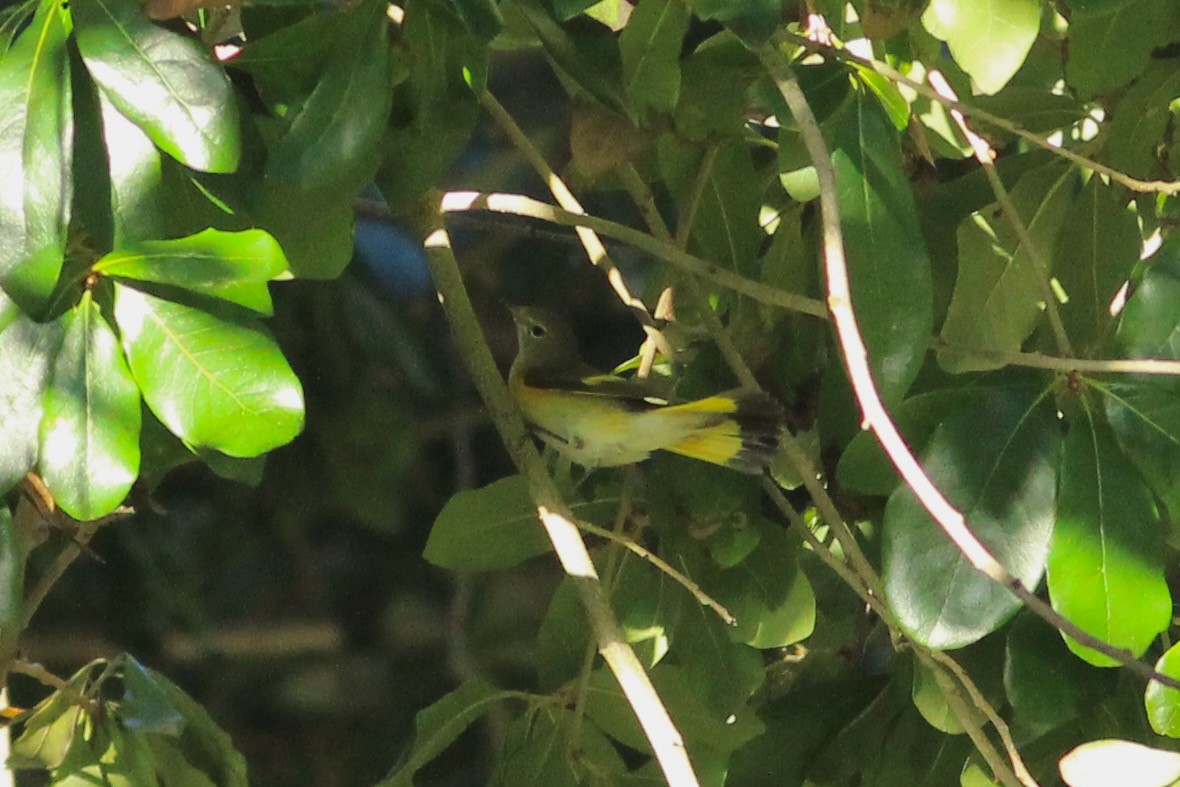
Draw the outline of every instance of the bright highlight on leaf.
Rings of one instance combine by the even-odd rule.
[[[140,454],[139,439],[141,412],[139,391],[126,364],[120,343],[88,292],[76,308],[64,318],[64,336],[46,393],[41,430],[39,467],[42,476],[61,508],[79,521],[95,520],[111,512],[124,500],[139,473]]]
[[[143,292],[125,284],[116,284],[114,315],[121,331],[130,367],[149,407],[162,423],[190,446],[211,448],[234,457],[253,457],[291,441],[303,427],[303,400],[301,386],[277,345],[258,325],[220,318],[204,311]]]

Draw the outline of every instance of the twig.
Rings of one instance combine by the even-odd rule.
[[[1037,784],[1024,762],[1007,724],[981,693],[973,680],[963,667],[943,652],[922,647],[921,652],[927,657],[940,664],[950,671],[967,692],[973,703],[988,719],[1001,739],[1016,777],[1026,787],[1032,787]]]
[[[599,649],[637,717],[668,783],[689,787],[699,783],[681,737],[632,648],[627,644],[607,600],[593,563],[570,512],[550,478],[499,373],[469,299],[443,223],[437,195],[423,207],[421,219],[427,261],[456,340],[456,344],[489,411],[508,452],[526,480],[540,520],[563,568],[577,589]]]
[[[994,777],[1007,787],[1020,787],[1021,783],[981,728],[971,709],[963,701],[950,677],[934,662],[924,658],[925,654],[919,651],[919,656],[931,670],[938,686],[951,710],[960,722],[980,754],[991,769]],[[1030,784],[1024,781],[1025,787],[1036,787],[1035,781]]]
[[[737,625],[737,621],[727,608],[707,594],[699,585],[655,554],[633,540],[609,530],[584,522],[579,522],[578,526],[583,530],[603,538],[621,546],[652,565],[684,588],[701,604],[710,608],[728,625],[733,626]]]
[[[489,91],[485,90],[479,93],[480,103],[497,124],[509,137],[513,144],[543,180],[559,205],[572,213],[583,214],[584,209],[565,183],[548,164],[540,152],[507,111]],[[592,264],[604,270],[608,281],[623,304],[630,308],[640,322],[645,332],[661,349],[670,351],[664,338],[659,332],[657,324],[642,301],[631,293],[621,273],[609,256],[603,243],[592,228],[584,225],[574,228]]]
[[[679,250],[636,229],[591,215],[572,212],[517,194],[454,191],[445,194],[442,200],[442,212],[451,213],[479,210],[534,218],[565,226],[590,228],[603,235],[617,239],[687,272],[760,302],[825,319],[829,316],[822,303],[813,299],[780,290],[746,278],[712,263]]]
[[[757,53],[773,79],[800,127],[802,137],[819,178],[823,245],[829,307],[852,388],[863,415],[862,428],[871,429],[898,472],[923,506],[972,567],[1007,589],[1036,614],[1080,643],[1111,657],[1141,676],[1180,690],[1180,681],[1158,672],[1126,650],[1115,647],[1089,634],[1054,610],[1002,566],[966,524],[963,514],[951,505],[930,479],[904,442],[880,399],[867,362],[867,353],[851,303],[847,268],[840,222],[834,169],[818,124],[789,66],[776,48],[764,44]]]
[[[941,96],[927,85],[910,78],[883,62],[855,55],[842,48],[814,41],[789,32],[779,32],[773,39],[778,42],[797,45],[822,55],[869,69],[896,83],[905,85],[927,98],[1015,135],[1041,148],[1092,171],[1102,174],[1133,191],[1143,193],[1159,193],[1170,195],[1180,193],[1180,181],[1141,180],[1050,142],[1042,136],[1026,130],[1018,124],[974,106]]]
[[[1087,359],[1065,358],[1038,353],[1008,352],[967,347],[948,342],[936,337],[930,345],[936,349],[946,349],[958,354],[994,360],[1006,364],[1064,372],[1079,372],[1121,374],[1167,375],[1180,375],[1180,361],[1163,359]]]
[[[953,108],[949,111],[960,130],[968,140],[976,159],[981,166],[1006,219],[1015,232],[1019,243],[1025,249],[1029,259],[1035,269],[1036,276],[1045,304],[1045,308],[1059,351],[1068,356],[1074,355],[1050,283],[1050,267],[1031,237],[1027,226],[1017,210],[995,167],[995,152],[987,141],[969,127],[962,112]],[[957,96],[942,74],[932,70],[928,75],[928,80],[938,94],[950,101],[957,101]]]

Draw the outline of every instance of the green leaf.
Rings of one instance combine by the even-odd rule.
[[[6,631],[19,631],[23,624],[24,612],[23,595],[24,591],[25,563],[29,547],[14,523],[12,515],[7,505],[0,505],[0,626]]]
[[[1140,74],[1148,63],[1152,50],[1165,42],[1166,20],[1170,0],[1069,0],[1070,9],[1065,67],[1066,82],[1084,98],[1109,92],[1124,85]]]
[[[626,115],[626,106],[622,98],[620,57],[615,36],[605,27],[583,18],[560,24],[553,18],[540,0],[509,0],[529,22],[557,70],[575,92],[602,103],[606,108]]]
[[[1120,446],[1172,513],[1180,512],[1180,383],[1173,377],[1146,375],[1121,375],[1109,382],[1090,379],[1089,383],[1103,394],[1106,414]],[[1174,308],[1180,297],[1180,277],[1172,273],[1180,248],[1169,240],[1156,256],[1122,312],[1116,338],[1117,353],[1124,358],[1180,359],[1180,317]]]
[[[1059,245],[1055,267],[1057,279],[1069,301],[1059,306],[1061,317],[1075,349],[1092,347],[1104,338],[1105,330],[1111,319],[1110,306],[1117,292],[1129,278],[1139,260],[1141,243],[1138,225],[1134,213],[1128,210],[1120,190],[1093,176],[1066,217],[1061,236],[1071,241]]]
[[[1029,587],[1035,588],[1044,570],[1053,523],[1057,459],[1060,440],[1055,419],[1037,392],[1020,388],[991,389],[983,407],[973,404],[959,408],[940,424],[922,455],[923,464],[935,485],[965,515],[966,524],[1007,570]],[[885,509],[882,554],[885,593],[904,630],[922,644],[941,650],[968,645],[1000,627],[1021,605],[1005,588],[975,571],[927,513],[907,486],[900,486],[890,498]]]
[[[966,388],[932,391],[910,397],[892,409],[890,414],[909,447],[917,453],[921,453],[937,427],[953,410],[973,404],[981,405],[987,395],[986,388]],[[872,431],[861,431],[846,448],[837,467],[836,477],[842,486],[858,494],[886,496],[891,495],[901,479]]]
[[[202,771],[186,760],[176,741],[158,736],[147,736],[146,741],[151,753],[162,787],[216,787],[215,783]]]
[[[0,324],[9,323],[0,332],[0,368],[6,371],[0,378],[0,488],[7,493],[37,462],[40,425],[42,419],[45,394],[54,358],[61,340],[61,327],[59,323],[38,324],[22,316],[11,319],[16,309],[0,295]]]
[[[932,288],[929,262],[912,195],[904,170],[897,135],[876,101],[859,91],[826,124],[837,181],[841,218],[847,250],[851,293],[875,380],[887,403],[900,400],[921,367],[932,328]]]
[[[0,61],[0,105],[5,109],[0,124],[0,217],[0,284],[29,314],[39,315],[54,287],[62,265],[70,216],[73,133],[70,73],[66,42],[69,31],[69,18],[57,0],[42,0],[32,21]]]
[[[196,40],[173,33],[150,22],[137,0],[92,0],[70,5],[76,27],[76,40],[87,70],[111,103],[149,136],[156,145],[182,163],[194,169],[209,172],[232,172],[238,167],[240,152],[238,105],[231,85],[224,71]]]
[[[1061,759],[1060,770],[1062,778],[1069,787],[1107,787],[1114,784],[1126,784],[1128,776],[1133,774],[1136,785],[1158,785],[1165,787],[1180,780],[1180,753],[1152,748],[1132,741],[1109,739],[1091,741],[1076,747]]]
[[[754,44],[764,41],[770,37],[780,22],[783,14],[781,0],[688,0],[689,7],[703,20],[715,20],[724,24],[745,41]]]
[[[762,72],[760,65],[752,53],[738,38],[728,31],[722,31],[698,46],[695,51],[680,63],[680,79],[679,98],[676,110],[677,131],[686,138],[696,141],[704,140],[714,134],[732,136],[743,127],[743,114],[747,106],[747,88]]]
[[[766,180],[754,168],[748,145],[736,142],[720,145],[708,175],[692,227],[691,237],[697,254],[715,263],[753,278],[758,274],[758,252],[765,235],[757,222]],[[700,146],[680,144],[672,135],[665,135],[659,143],[659,162],[662,175],[680,211],[686,211],[703,158],[703,151]]]
[[[123,726],[135,732],[152,733],[178,738],[184,730],[184,717],[172,704],[166,691],[156,679],[156,674],[144,667],[130,655],[123,655],[123,676],[124,690],[122,699],[118,707],[118,719]]]
[[[1166,686],[1156,681],[1150,681],[1147,687],[1144,699],[1149,720],[1152,728],[1156,733],[1174,738],[1180,737],[1180,691]],[[1155,670],[1163,674],[1174,676],[1180,673],[1180,644],[1170,646],[1154,665]]]
[[[1037,730],[1053,729],[1076,717],[1085,699],[1084,688],[1095,683],[1093,670],[1069,654],[1058,632],[1034,615],[1021,613],[1006,629],[1003,681],[1005,694],[1021,724]]]
[[[1115,646],[1140,655],[1171,620],[1171,597],[1164,576],[1161,526],[1149,490],[1122,453],[1107,425],[1086,410],[1084,419],[1075,420],[1066,439],[1056,520],[1048,560],[1048,586],[1053,608],[1087,632]],[[1066,638],[1067,644],[1075,654],[1095,666],[1115,666],[1120,663]]]
[[[933,667],[923,660],[915,658],[913,668],[912,700],[922,717],[934,728],[950,735],[959,735],[965,731],[963,724],[951,708],[944,692],[941,688]]]
[[[606,782],[617,784],[627,769],[617,750],[595,725],[581,721],[573,710],[543,707],[533,710],[516,719],[508,728],[502,749],[503,755],[489,783],[525,787],[558,787],[564,785],[572,787],[587,783]]]
[[[1149,65],[1140,78],[1132,85],[1115,105],[1105,139],[1105,151],[1109,165],[1134,177],[1145,178],[1155,177],[1161,168],[1158,156],[1158,150],[1172,121],[1171,103],[1180,95],[1180,72],[1167,62],[1155,61]]]
[[[513,696],[513,692],[504,692],[477,678],[468,680],[434,704],[418,713],[415,718],[413,743],[406,762],[388,775],[377,787],[412,787],[415,773],[445,750],[463,732],[498,703]]]
[[[50,384],[46,392],[40,440],[40,472],[59,505],[71,516],[82,521],[95,520],[113,511],[125,498],[138,475],[140,463],[139,442],[141,408],[139,391],[127,365],[117,338],[88,291],[74,310],[63,318],[64,336],[54,365]]]
[[[932,0],[922,17],[922,23],[931,34],[946,42],[955,61],[972,79],[982,93],[991,94],[999,92],[1021,67],[1039,31],[1041,19],[1041,8],[1038,0]]]
[[[668,664],[661,664],[649,673],[655,688],[691,752],[708,749],[724,753],[732,752],[761,733],[764,728],[750,708],[742,707],[731,713],[721,713],[702,701],[699,680],[689,672]],[[645,752],[650,752],[650,746],[630,706],[609,669],[603,667],[595,670],[590,675],[585,708],[586,716],[611,737],[629,747]]]
[[[112,251],[94,264],[93,270],[104,275],[178,287],[231,302],[268,316],[273,314],[273,306],[266,283],[287,274],[287,260],[278,244],[267,232],[260,230],[229,232],[208,229],[190,237],[164,241],[145,241]]]
[[[490,42],[500,31],[503,26],[503,17],[495,0],[447,0],[450,6],[463,23],[466,29],[475,37],[482,42]]]
[[[995,204],[965,219],[958,228],[959,264],[954,291],[940,337],[951,346],[938,354],[941,364],[952,373],[999,368],[1003,361],[955,351],[957,347],[998,352],[1017,352],[1033,330],[1041,314],[1045,289],[1040,282],[1052,271],[1038,269],[1037,261],[1046,266],[1052,264],[1061,230],[1074,197],[1077,174],[1073,169],[1050,164],[1022,177],[1010,195],[1032,245],[1022,244],[1010,221]]]
[[[61,764],[72,746],[79,720],[83,712],[82,708],[71,700],[71,696],[76,696],[86,688],[93,667],[102,661],[91,663],[80,669],[67,681],[66,690],[56,690],[21,717],[22,731],[20,737],[13,742],[11,755],[7,763],[8,767],[15,769],[40,768],[53,770]]]
[[[303,425],[303,396],[301,386],[275,342],[256,325],[222,320],[205,311],[166,300],[116,282],[114,313],[133,374],[149,407],[160,421],[190,446],[211,448],[234,457],[253,457],[287,443],[300,433]]]
[[[537,633],[536,652],[536,663],[538,682],[543,690],[551,692],[576,677],[583,663],[586,645],[590,642],[591,634],[574,580],[566,576],[555,590]]]
[[[267,162],[267,174],[285,185],[307,190],[335,187],[343,184],[362,185],[371,179],[378,163],[379,147],[390,111],[392,93],[390,55],[387,40],[386,3],[368,2],[357,7],[349,23],[345,25],[340,45],[333,53],[317,85],[287,130],[271,149]]]
[[[435,187],[467,145],[480,112],[475,90],[481,84],[474,76],[487,71],[487,53],[463,29],[427,3],[415,8],[402,29],[402,57],[404,62],[413,64],[406,80],[398,86],[383,160],[377,175],[377,183],[384,198],[395,213],[413,209],[426,190]],[[468,83],[464,74],[472,74],[474,85]]]
[[[245,759],[234,749],[231,739],[214,721],[207,711],[165,676],[158,672],[145,667],[141,667],[146,676],[166,695],[163,699],[184,718],[184,727],[179,740],[179,749],[187,762],[200,769],[217,787],[249,787]]]
[[[116,247],[144,239],[163,236],[163,218],[160,202],[162,195],[162,175],[159,150],[143,130],[123,116],[103,93],[99,93],[104,138],[109,166],[112,216],[114,225],[114,242]]]
[[[299,279],[335,279],[343,273],[354,253],[355,210],[353,203],[355,196],[351,189],[307,192],[275,185],[262,190],[254,211],[259,225],[265,227],[279,243],[288,261],[292,274]]]
[[[815,594],[807,577],[802,571],[796,570],[794,574],[794,580],[786,598],[776,606],[768,607],[764,614],[760,616],[754,636],[746,642],[751,646],[760,649],[782,648],[807,639],[814,632],[816,621],[816,601]]]
[[[444,568],[467,571],[493,571],[510,567],[532,557],[552,551],[550,542],[538,519],[537,510],[529,494],[527,482],[523,476],[513,475],[478,489],[461,491],[450,499],[436,518],[423,553],[427,561]],[[610,498],[571,506],[575,516],[585,519],[610,513],[618,501]]]
[[[973,106],[1016,123],[1026,130],[1039,134],[1046,134],[1072,125],[1089,115],[1085,104],[1072,96],[1045,92],[1044,88],[1018,85],[1011,85],[997,95],[976,97],[972,99]],[[988,126],[986,132],[987,137],[996,148],[1016,137],[1003,130]]]
[[[679,97],[680,76],[679,57],[684,36],[688,28],[689,14],[681,0],[642,0],[632,14],[619,39],[624,84],[628,94],[641,114],[650,109],[662,112],[671,112],[675,107]]]

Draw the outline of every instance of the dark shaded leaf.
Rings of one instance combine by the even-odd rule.
[[[1028,587],[1036,587],[1045,568],[1053,522],[1057,461],[1060,439],[1055,418],[1036,390],[1012,388],[990,390],[984,407],[972,403],[956,410],[938,426],[921,458],[933,482],[965,516],[966,524],[1006,569]],[[901,486],[890,498],[885,510],[882,555],[885,593],[904,630],[920,642],[934,648],[947,649],[968,645],[996,629],[1021,607],[1019,602],[1006,589],[974,570],[927,513],[907,486]]]
[[[668,113],[675,108],[679,96],[680,76],[679,57],[683,39],[688,27],[689,14],[681,0],[642,0],[631,16],[620,37],[619,45],[622,62],[624,84],[628,95],[641,114],[649,109]]]
[[[886,402],[896,402],[903,396],[922,364],[932,327],[932,289],[930,267],[910,188],[904,172],[897,135],[876,102],[858,91],[825,126],[835,167],[841,216],[847,250],[852,300],[867,348],[874,379]]]

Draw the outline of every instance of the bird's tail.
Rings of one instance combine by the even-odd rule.
[[[701,417],[701,425],[684,438],[663,447],[671,452],[749,473],[760,473],[778,452],[780,431],[783,427],[783,413],[781,405],[774,398],[759,392],[735,391],[665,408],[660,413],[670,415],[696,415]]]

